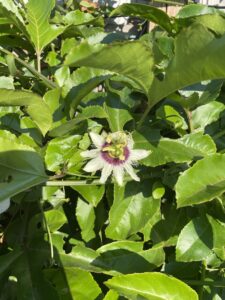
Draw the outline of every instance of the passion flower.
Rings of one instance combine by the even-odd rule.
[[[94,146],[95,146],[95,149],[85,151],[81,153],[81,156],[88,159],[91,159],[85,166],[83,170],[87,172],[95,172],[102,169],[100,183],[105,183],[108,178],[112,173],[116,180],[121,187],[123,184],[124,173],[126,172],[130,175],[132,179],[136,181],[140,181],[140,178],[136,174],[132,166],[136,164],[136,162],[147,157],[151,152],[146,150],[140,149],[133,149],[134,143],[132,137],[124,132],[119,131],[112,133],[100,135],[93,132],[90,133],[90,136]]]

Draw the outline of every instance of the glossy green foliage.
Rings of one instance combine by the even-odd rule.
[[[29,34],[30,38],[34,45],[36,52],[40,54],[45,47],[60,34],[65,30],[61,26],[51,25],[49,23],[49,18],[52,10],[54,6],[55,2],[54,0],[30,0],[26,6],[27,14],[27,18],[28,24],[26,27]]]
[[[163,274],[155,273],[147,273],[138,275],[136,274],[133,275],[119,276],[109,280],[105,283],[109,286],[130,299],[138,299],[142,296],[143,299],[164,299],[168,299],[168,297],[172,300],[183,298],[184,299],[198,299],[197,294],[189,287],[183,283],[176,279]]]
[[[33,93],[22,91],[18,91],[2,89],[0,91],[0,106],[9,106],[25,107],[27,111],[27,112],[39,128],[44,136],[46,133],[50,128],[52,120],[52,117],[49,109],[45,102],[43,101],[41,97]]]
[[[169,32],[172,32],[173,26],[171,21],[167,14],[161,10],[155,7],[147,5],[137,4],[123,4],[111,12],[110,16],[134,16],[139,17],[143,19],[151,21],[157,24],[164,29]]]
[[[190,26],[181,30],[174,40],[174,46],[175,52],[173,57],[165,71],[164,75],[156,77],[150,89],[149,94],[153,103],[157,102],[163,98],[179,89],[186,87],[194,83],[206,80],[224,78],[224,53],[223,49],[225,41],[224,29],[225,27],[225,22],[223,16],[219,17],[222,24],[221,28],[224,31],[218,36],[210,29],[205,26],[210,20],[211,16],[207,16],[206,24],[202,23],[200,18]],[[203,39],[198,39],[200,35]],[[185,64],[188,68],[184,68]]]
[[[153,59],[152,55],[151,50],[147,44],[137,41],[121,43],[115,43],[111,45],[107,45],[101,44],[91,45],[87,43],[82,43],[78,46],[76,46],[70,51],[65,60],[65,65],[80,66],[86,66],[90,67],[99,68],[120,74],[124,75],[131,79],[139,85],[141,89],[147,92],[151,84],[153,77],[152,71],[153,65]]]
[[[125,4],[115,9],[108,7],[93,7],[90,2],[64,1],[62,5],[53,0],[0,0],[0,255],[0,300],[172,300],[223,300],[225,287],[224,269],[225,261],[225,129],[225,21],[223,13],[214,8],[194,4],[183,6],[176,17],[170,17],[163,11],[150,5]],[[132,30],[127,33],[119,30],[122,26],[111,32],[112,20],[117,21],[121,17],[129,17],[131,22],[141,20],[140,27],[150,21],[156,25],[152,31],[134,39]]]
[[[178,239],[176,251],[176,256],[178,261],[192,261],[197,260],[207,259],[210,255],[215,254],[222,260],[224,255],[220,255],[218,250],[221,249],[222,251],[225,241],[224,236],[225,230],[225,226],[218,221],[209,216],[205,216],[192,219],[184,228],[181,232]]]
[[[216,197],[221,195],[224,191],[224,161],[225,157],[221,154],[215,154],[199,161],[191,168],[186,171],[180,176],[176,186],[177,198],[177,202],[179,207],[200,203],[212,200]],[[192,183],[190,187],[190,182]]]

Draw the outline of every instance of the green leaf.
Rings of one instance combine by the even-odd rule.
[[[14,90],[14,82],[13,77],[0,76],[0,89],[5,89]]]
[[[78,223],[81,229],[81,233],[82,239],[86,242],[90,241],[91,239],[95,238],[94,225],[95,227],[95,213],[93,205],[86,202],[79,198],[78,198],[76,210],[76,215]]]
[[[72,188],[78,192],[83,198],[95,207],[96,207],[103,197],[105,192],[105,187],[104,185],[100,185],[96,186],[94,185],[88,186],[88,185],[86,186],[72,186]]]
[[[120,241],[107,244],[96,250],[100,254],[100,259],[111,269],[124,274],[135,273],[140,273],[149,271],[155,269],[164,263],[165,257],[164,251],[162,247],[159,247],[146,250],[143,250],[143,243],[141,243],[130,241]]]
[[[24,252],[14,265],[12,270],[13,274],[17,279],[18,284],[17,285],[17,294],[18,300],[26,300],[30,299],[35,300],[48,298],[46,299],[54,299],[58,300],[57,294],[48,282],[45,281],[42,272],[41,268],[40,259],[41,257],[43,260],[43,255],[40,253],[42,249],[38,249],[39,251],[39,257],[31,251]],[[36,261],[34,264],[34,260]]]
[[[48,225],[50,231],[53,232],[57,231],[60,227],[61,227],[67,222],[67,218],[66,218],[65,214],[60,211],[56,210],[50,210],[43,213],[45,214],[45,218]]]
[[[81,113],[79,114],[73,119],[57,127],[50,131],[49,135],[53,137],[55,137],[65,135],[71,131],[74,130],[75,125],[79,124],[80,123],[89,119],[96,118],[101,118],[99,119],[106,118],[107,118],[107,115],[104,109],[100,106],[94,105],[95,106],[90,106],[83,109]]]
[[[178,130],[178,134],[180,129],[187,130],[188,128],[187,124],[184,118],[178,110],[174,107],[166,104],[159,107],[156,112],[156,116],[169,124],[169,125]]]
[[[85,67],[81,67],[74,71],[70,77],[65,81],[64,85],[63,90],[67,92],[67,90],[69,91],[65,99],[66,107],[67,111],[69,111],[71,117],[73,116],[78,106],[84,97],[88,95],[92,90],[100,84],[100,83],[109,78],[113,75],[111,72],[102,70]]]
[[[0,258],[0,274],[2,274],[10,268],[21,255],[22,253],[22,251],[12,251],[4,255],[1,255]]]
[[[70,71],[69,67],[65,66],[60,67],[62,68],[57,69],[54,76],[57,83],[59,87],[63,87],[64,83],[65,85],[66,79],[67,81],[70,77]],[[56,89],[59,90],[61,93],[61,90],[60,89]]]
[[[176,19],[183,19],[192,17],[197,16],[208,14],[213,14],[218,12],[218,10],[217,9],[213,7],[209,7],[205,5],[199,4],[190,4],[181,8],[177,15],[176,14]]]
[[[93,45],[89,45],[88,43],[84,42],[79,45],[74,47],[67,56],[65,60],[65,65],[78,66],[85,66],[102,69],[114,72],[120,74],[124,75],[131,79],[138,84],[145,93],[147,93],[151,85],[153,78],[152,70],[153,66],[153,55],[148,45],[142,42],[136,41],[131,42],[115,43],[108,45],[101,44]]]
[[[165,193],[165,189],[164,185],[160,182],[158,181],[154,183],[152,187],[152,195],[154,199],[161,199],[164,195]]]
[[[198,23],[194,23],[180,32],[175,39],[175,52],[174,56],[166,70],[163,78],[155,77],[149,93],[151,96],[152,105],[156,103],[173,92],[184,87],[206,80],[225,78],[225,64],[224,55],[225,35],[217,37],[203,25]],[[207,19],[209,23],[212,16],[208,15]],[[220,17],[224,25],[225,22],[224,18]],[[200,35],[202,39],[198,39]]]
[[[52,210],[45,211],[43,215],[43,213],[37,213],[33,216],[32,217],[29,223],[28,231],[28,235],[32,240],[34,237],[38,237],[42,239],[44,234],[49,232],[50,230],[51,234],[52,234],[56,232],[66,223],[67,223],[67,219],[65,215],[62,211],[55,209],[50,209]],[[49,196],[48,202],[51,203],[50,198]]]
[[[218,120],[220,117],[221,112],[225,110],[225,106],[223,103],[215,101],[213,101],[209,103],[201,106],[192,112],[192,120],[193,128],[198,129],[203,129],[208,125]]]
[[[176,245],[177,239],[180,232],[189,220],[187,217],[187,213],[186,213],[185,209],[181,209],[177,210],[174,205],[169,204],[165,203],[162,207],[161,209],[162,215],[161,220],[154,224],[152,228],[151,227],[150,237],[154,244],[154,245],[159,244],[168,247]]]
[[[104,245],[97,249],[97,252],[101,254],[102,253],[106,253],[104,252],[120,249],[124,249],[138,253],[139,252],[143,250],[143,242],[138,242],[127,240],[123,240],[121,241],[117,241],[107,244]]]
[[[128,16],[141,18],[153,22],[157,24],[162,28],[169,32],[172,32],[172,24],[168,15],[163,11],[155,7],[147,5],[140,4],[136,4],[132,3],[133,4],[123,4],[112,11],[110,15],[111,17],[116,16]]]
[[[1,0],[0,7],[0,14],[2,15],[7,19],[9,19],[10,23],[12,23],[16,25],[18,29],[22,31],[25,35],[26,33],[25,24],[22,16],[19,11],[18,6],[12,1],[14,0]]]
[[[209,80],[194,84],[190,86],[181,89],[176,93],[170,96],[172,100],[176,101],[177,102],[182,106],[189,109],[192,108],[192,109],[197,107],[195,106],[198,106],[206,104],[218,98],[220,94],[223,82],[222,78],[217,80]]]
[[[40,55],[45,46],[46,46],[65,30],[64,28],[59,26],[49,24],[49,20],[51,12],[55,5],[55,0],[29,0],[26,6],[27,10],[27,21],[30,23],[26,27],[29,34],[32,42],[34,45],[36,52]]]
[[[120,98],[117,94],[108,94],[107,97],[104,107],[105,111],[108,116],[108,121],[110,128],[112,132],[121,131],[123,131],[124,125],[133,118],[129,111],[129,108],[123,103],[122,102]]]
[[[17,90],[12,90],[0,89],[0,106],[25,106],[27,112],[33,120],[42,133],[44,135],[45,135],[51,126],[52,121],[52,117],[50,111],[48,107],[41,97],[33,93]]]
[[[101,290],[89,272],[75,268],[65,268],[61,269],[50,269],[45,271],[45,275],[47,279],[51,282],[57,291],[59,295],[60,299],[67,300],[96,300],[99,295],[101,294]],[[89,288],[84,288],[84,283],[87,287]]]
[[[103,300],[119,300],[119,295],[116,291],[110,290],[106,295]]]
[[[1,188],[0,197],[0,201],[11,197],[34,186],[45,182],[48,178],[45,173],[44,166],[42,160],[38,154],[31,148],[27,146],[15,143],[3,138],[0,138],[0,184]]]
[[[75,246],[69,254],[66,254],[64,250],[58,249],[57,253],[59,254],[60,261],[58,262],[62,264],[64,268],[66,267],[71,268],[75,267],[84,270],[91,271],[89,272],[102,273],[114,275],[119,273],[114,271],[111,271],[105,263],[99,259],[99,255],[93,250],[89,248],[82,246]]]
[[[145,273],[141,274],[135,274],[123,275],[117,276],[105,282],[106,285],[110,288],[117,291],[120,294],[125,296],[129,299],[136,300],[140,299],[140,296],[144,297],[144,299],[155,300],[181,300],[179,299],[186,300],[192,299],[193,300],[198,300],[197,293],[187,285],[181,281],[177,279],[167,275],[158,273]]]
[[[75,152],[77,148],[78,142],[80,141],[81,137],[80,135],[71,135],[73,136],[64,137],[60,138],[60,137],[53,139],[49,142],[46,150],[45,159],[46,165],[48,170],[53,171],[53,172],[66,170],[66,167],[70,158],[72,157]]]
[[[156,166],[171,162],[181,163],[190,161],[196,158],[202,157],[216,153],[216,148],[214,143],[212,139],[209,135],[204,135],[200,132],[196,133],[188,134],[183,137],[179,139],[173,139],[160,137],[158,131],[154,130],[150,130],[146,128],[139,132],[134,132],[133,136],[135,144],[135,148],[142,149],[150,150],[151,151],[150,155],[146,158],[142,160],[142,163],[148,166]]]
[[[109,213],[109,224],[106,230],[106,236],[112,239],[120,240],[128,238],[132,234],[136,233],[145,226],[159,208],[160,202],[158,199],[156,200],[152,198],[152,186],[151,182],[145,181],[141,183],[135,183],[133,182],[127,183],[125,187],[121,188],[115,186],[114,195],[114,201]]]
[[[176,192],[177,203],[178,207],[182,207],[205,202],[212,200],[216,197],[222,194],[225,190],[225,175],[224,171],[225,165],[225,155],[219,154],[214,154],[203,159],[195,163],[191,168],[187,170],[180,176],[178,180],[175,188]]]
[[[53,122],[51,128],[51,129],[55,127],[59,126],[63,123],[66,122],[66,115],[64,110],[64,106],[65,106],[63,98],[61,96],[61,90],[60,88],[56,88],[47,92],[44,96],[44,100],[48,106],[50,111],[52,115]]]
[[[53,51],[49,51],[45,59],[45,62],[51,67],[58,66],[60,62],[60,60],[59,60],[57,52]]]
[[[199,23],[203,25],[208,29],[215,33],[217,35],[222,35],[224,32],[224,27],[223,29],[224,23],[223,14],[218,10],[212,7],[207,7],[204,12],[204,8],[201,12],[201,7],[198,11],[198,7],[195,8],[197,8],[195,12],[191,11],[191,9],[189,10],[190,16],[184,17],[179,17],[175,19],[175,23],[177,24],[178,28],[180,27],[181,28],[189,25],[192,23]],[[206,12],[207,9],[212,11],[210,11]],[[193,13],[193,16],[190,15]]]
[[[64,20],[65,24],[79,26],[79,25],[88,24],[92,24],[96,22],[98,22],[100,26],[100,24],[104,25],[104,22],[102,18],[95,18],[92,14],[78,10],[73,11],[69,12],[63,17],[63,22]]]
[[[151,270],[163,264],[165,258],[163,248],[159,247],[153,249],[143,250],[141,249],[141,245],[135,245],[135,242],[123,241],[109,244],[100,248],[96,251],[80,245],[75,246],[70,253],[66,254],[62,248],[62,236],[54,234],[52,237],[54,245],[57,247],[57,253],[59,256],[59,263],[65,268],[72,268],[74,267],[91,272],[108,274],[113,276],[121,273],[140,272]]]
[[[22,228],[20,225],[24,226],[26,224],[27,220],[17,218],[15,224],[18,227],[7,228],[14,231],[14,235],[17,231],[17,235],[16,237],[18,240],[15,247],[17,249],[6,255],[0,256],[2,259],[5,258],[4,264],[1,260],[1,266],[3,266],[0,271],[5,271],[5,273],[1,273],[1,282],[4,281],[8,282],[8,288],[12,288],[12,281],[13,281],[16,293],[15,292],[16,296],[12,297],[8,296],[8,290],[4,288],[1,292],[1,299],[11,299],[26,300],[30,299],[34,300],[43,299],[54,299],[59,300],[56,293],[52,287],[44,279],[42,271],[43,267],[43,263],[49,259],[49,244],[38,241],[33,243],[31,241],[27,242],[26,250],[23,246],[25,245],[20,243],[24,238],[24,232],[20,229]],[[27,203],[24,207],[25,211],[28,208]],[[48,248],[48,252],[41,251]],[[8,269],[4,269],[8,264]],[[11,232],[7,232],[8,235]]]
[[[194,261],[200,261],[207,258],[214,250],[219,248],[223,248],[225,243],[225,225],[221,223],[217,220],[209,216],[202,216],[193,219],[184,227],[179,236],[176,247],[176,259],[179,261],[189,262]]]

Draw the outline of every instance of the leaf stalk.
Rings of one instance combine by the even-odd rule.
[[[0,46],[0,51],[8,55],[12,55],[16,61],[29,70],[33,75],[41,80],[45,85],[47,87],[51,89],[53,89],[57,88],[57,85],[53,82],[51,81],[39,72],[36,70],[31,66],[18,57],[13,53],[5,49]]]

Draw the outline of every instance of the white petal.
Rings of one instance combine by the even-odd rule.
[[[135,161],[137,161],[145,158],[152,152],[150,151],[139,149],[134,149],[136,150],[131,150],[130,157],[129,156],[130,160]]]
[[[102,169],[104,165],[104,161],[99,157],[95,158],[89,161],[83,169],[84,171],[89,172],[96,172],[98,170]]]
[[[113,168],[113,166],[109,164],[105,164],[102,170],[101,178],[100,179],[100,183],[105,183],[108,178],[112,172]]]
[[[4,212],[9,208],[10,204],[10,198],[8,198],[0,202],[0,214]]]
[[[127,145],[130,151],[132,150],[130,149],[133,149],[134,142],[132,138],[131,137],[130,135],[127,140]]]
[[[105,141],[104,137],[96,133],[92,132],[90,132],[90,136],[93,143],[97,148],[100,148],[104,145]]]
[[[118,184],[118,185],[122,186],[123,185],[123,181],[124,171],[123,167],[114,167],[113,172],[115,178]]]
[[[91,149],[93,150],[89,150],[81,152],[80,155],[85,158],[93,158],[97,157],[99,153],[99,149]]]
[[[140,181],[140,179],[136,174],[134,171],[133,167],[129,164],[125,164],[125,166],[124,166],[127,172],[131,177],[132,179],[136,181]]]

